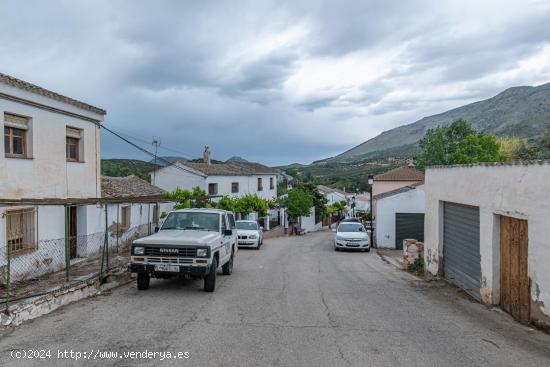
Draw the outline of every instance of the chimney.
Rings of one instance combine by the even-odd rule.
[[[205,146],[205,148],[203,154],[203,159],[204,163],[211,164],[211,153],[208,146]]]

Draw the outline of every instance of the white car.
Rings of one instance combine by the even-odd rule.
[[[353,249],[368,252],[370,251],[370,240],[368,232],[361,223],[353,222],[341,222],[336,231],[334,245],[335,251],[338,251],[342,249]]]
[[[250,220],[236,220],[236,225],[238,240],[238,247],[249,247],[259,249],[263,242],[263,227],[260,227],[256,221]]]

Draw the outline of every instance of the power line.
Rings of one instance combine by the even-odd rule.
[[[166,167],[171,166],[188,173],[197,174],[196,172],[185,168],[175,164],[175,162],[171,162],[161,157],[157,157],[155,154],[140,146],[132,142],[118,133],[108,128],[102,124],[101,127],[102,128],[109,132],[130,145],[134,147],[140,151],[153,158],[155,158],[165,164]]]
[[[193,159],[196,158],[191,155],[181,151],[171,148],[164,146],[159,146],[158,148],[178,154],[185,158],[189,159]],[[117,129],[119,134],[126,137],[143,143],[150,144],[150,140],[146,140],[145,138],[141,137],[134,136],[127,133],[123,132],[123,130]]]

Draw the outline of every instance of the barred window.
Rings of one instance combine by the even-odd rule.
[[[274,188],[274,178],[272,177],[270,177],[270,189],[273,190]]]
[[[258,191],[262,191],[263,189],[263,183],[262,178],[258,178],[257,181],[257,189]]]
[[[218,191],[218,184],[216,183],[209,183],[208,186],[208,194],[211,195],[217,195]]]
[[[239,191],[239,182],[233,182],[231,185],[231,192],[234,193],[238,193]]]
[[[5,215],[6,221],[6,227],[7,243],[13,255],[17,254],[31,252],[37,250],[36,209],[31,208],[29,209],[13,210],[7,211]]]

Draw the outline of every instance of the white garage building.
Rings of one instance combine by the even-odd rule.
[[[475,298],[487,304],[497,304],[521,322],[533,322],[543,327],[550,328],[550,244],[548,240],[550,228],[550,161],[463,165],[429,168],[426,172],[425,260],[427,273],[442,276],[459,286]]]
[[[402,249],[402,244],[404,239],[412,238],[420,241],[424,241],[424,222],[425,198],[424,185],[420,184],[413,184],[376,195],[374,199],[377,203],[375,210],[375,242],[377,247],[382,248],[389,248]]]

